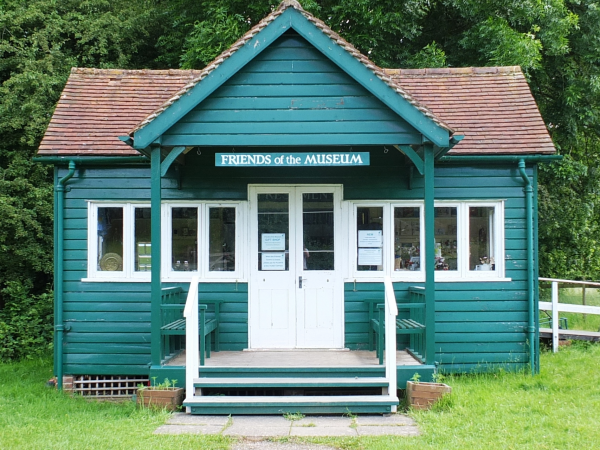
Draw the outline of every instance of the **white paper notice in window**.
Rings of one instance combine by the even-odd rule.
[[[263,233],[261,236],[261,249],[264,251],[285,250],[285,233]]]
[[[375,266],[382,265],[383,261],[382,252],[382,248],[358,248],[358,265],[363,266]]]
[[[285,271],[285,252],[278,252],[276,253],[262,253],[261,262],[261,271]]]
[[[369,248],[378,247],[382,247],[383,245],[382,234],[382,230],[358,230],[358,247],[371,247]]]

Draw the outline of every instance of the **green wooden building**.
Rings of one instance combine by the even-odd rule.
[[[518,67],[404,70],[379,68],[295,1],[286,1],[202,71],[183,71],[73,69],[35,159],[55,166],[55,371],[61,386],[89,393],[131,394],[131,384],[151,377],[176,379],[188,389],[185,404],[192,413],[319,412],[390,412],[398,405],[397,391],[417,372],[428,379],[435,369],[456,372],[538,368],[537,325],[537,165],[557,156],[525,79]]]

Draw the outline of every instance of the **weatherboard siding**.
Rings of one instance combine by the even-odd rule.
[[[284,34],[161,136],[163,145],[196,145],[201,142],[205,145],[245,146],[250,145],[330,145],[391,144],[395,143],[420,144],[422,139],[416,130],[303,38],[292,30]]]
[[[522,180],[514,164],[465,167],[445,164],[436,167],[436,198],[448,200],[505,200],[505,218],[506,275],[512,282],[436,283],[436,360],[441,362],[446,370],[485,370],[503,365],[520,366],[526,363],[528,350],[525,331],[527,323],[527,294],[525,208]],[[150,359],[150,283],[108,282],[81,282],[87,275],[87,201],[150,201],[150,171],[148,166],[78,169],[68,184],[71,188],[65,195],[64,233],[65,237],[64,308],[65,325],[70,329],[65,335],[65,374],[148,374]],[[372,166],[360,168],[259,168],[255,169],[214,168],[214,150],[202,149],[200,156],[194,151],[189,153],[182,171],[182,190],[177,189],[176,172],[171,168],[163,182],[163,200],[247,199],[248,183],[275,184],[344,184],[344,199],[423,199],[423,178],[415,171],[409,184],[409,169],[399,151],[380,148],[370,148]],[[244,283],[201,284],[200,300],[226,298],[222,308],[221,349],[240,350],[248,346],[248,285]],[[345,284],[345,344],[351,348],[366,348],[368,331],[366,297],[383,296],[382,283],[357,283]],[[398,302],[406,299],[408,286],[420,284],[394,282]],[[58,180],[66,174],[65,168],[57,172]]]

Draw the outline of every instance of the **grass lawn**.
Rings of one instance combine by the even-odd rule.
[[[600,345],[588,344],[562,348],[558,354],[544,353],[541,359],[542,373],[535,377],[525,374],[499,373],[495,374],[452,376],[446,380],[454,389],[453,395],[436,410],[425,412],[409,412],[419,424],[423,435],[413,438],[376,437],[311,439],[310,442],[327,444],[344,449],[545,449],[588,449],[597,447],[600,440],[600,428],[597,421],[600,410]],[[69,397],[43,385],[51,375],[50,362],[45,360],[0,365],[0,448],[7,449],[228,449],[234,440],[219,436],[174,436],[152,435],[154,429],[166,420],[168,413],[138,409],[130,402],[122,404],[100,403]]]

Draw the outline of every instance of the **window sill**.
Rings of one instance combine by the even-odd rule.
[[[113,283],[151,283],[151,278],[83,278],[79,281],[89,283],[104,283],[108,282]],[[206,279],[201,279],[200,283],[248,283],[248,280],[241,278],[208,278]],[[160,281],[163,283],[187,283],[191,282],[191,277],[187,278],[164,278]]]
[[[104,278],[105,277],[95,277],[91,278],[82,278],[80,282],[87,282],[94,283],[98,282],[102,283],[109,282],[132,283],[130,282],[137,283],[151,283],[151,277],[138,278],[134,278],[116,277],[112,278],[108,277]]]
[[[512,278],[503,278],[497,277],[491,278],[487,277],[485,278],[481,277],[449,278],[445,278],[441,279],[436,276],[435,283],[458,283],[465,282],[472,283],[483,282],[487,283],[492,282],[511,282]],[[355,282],[362,283],[374,282],[381,283],[386,275],[382,274],[378,276],[347,278],[343,279],[344,283],[351,283]],[[408,278],[392,277],[391,280],[394,283],[425,283],[425,277],[415,278]]]

